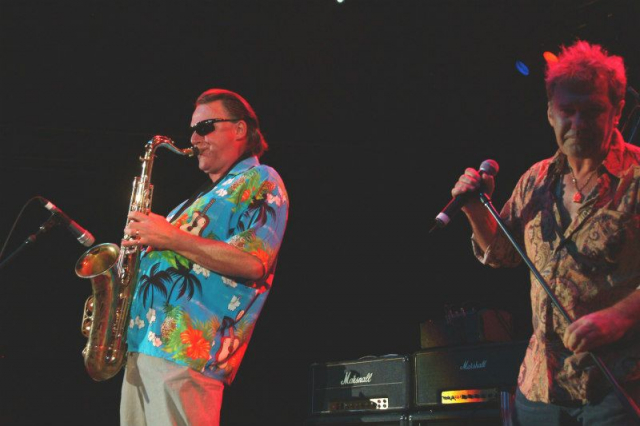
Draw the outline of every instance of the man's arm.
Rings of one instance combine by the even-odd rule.
[[[472,228],[474,239],[484,252],[495,237],[498,230],[498,225],[493,217],[480,200],[474,197],[467,202],[462,208]],[[475,169],[467,168],[454,187],[451,192],[453,197],[478,190],[482,184],[485,189],[485,193],[490,197],[495,187],[495,183],[493,177],[486,174],[481,176]]]
[[[123,246],[131,246],[136,245],[149,246],[157,250],[171,250],[206,268],[222,275],[230,276],[253,280],[261,279],[266,272],[263,264],[259,258],[234,247],[224,242],[204,238],[191,234],[172,225],[163,217],[153,213],[145,214],[138,212],[131,212],[129,216],[130,222],[125,229],[125,233],[132,235],[139,235],[137,239],[122,242]]]
[[[616,341],[622,338],[626,333],[640,324],[640,290],[635,290],[634,292],[611,307],[586,315],[576,320],[568,326],[564,335],[563,340],[566,347],[576,353],[589,351],[596,348]]]

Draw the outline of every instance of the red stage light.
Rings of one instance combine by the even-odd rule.
[[[554,54],[548,51],[543,52],[543,56],[547,63],[553,62],[557,62],[558,60],[557,56]]]

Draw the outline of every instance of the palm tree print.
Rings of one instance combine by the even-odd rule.
[[[171,276],[176,278],[166,300],[170,300],[174,290],[178,286],[180,290],[177,297],[178,299],[182,297],[186,294],[189,301],[192,297],[197,289],[201,293],[201,283],[197,276],[191,272],[191,263],[187,266],[177,261],[175,267],[171,267],[166,270]]]
[[[258,194],[254,198],[243,215],[244,217],[249,218],[253,217],[257,211],[256,223],[259,227],[266,223],[269,216],[273,217],[276,213],[274,208],[270,206],[267,200],[267,194],[272,193],[275,188],[275,184],[273,182],[265,181],[258,190]],[[244,222],[240,222],[238,227],[241,232],[245,230]]]
[[[164,282],[172,282],[170,272],[164,270],[158,271],[160,263],[155,263],[150,270],[150,275],[143,274],[140,278],[139,284],[140,288],[138,291],[142,293],[143,299],[143,305],[146,305],[147,298],[150,297],[150,302],[149,306],[153,306],[153,301],[155,290],[167,297],[167,289]]]

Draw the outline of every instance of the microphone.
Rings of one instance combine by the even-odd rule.
[[[38,197],[43,206],[48,210],[58,217],[67,228],[77,239],[82,245],[89,247],[94,244],[95,240],[94,236],[88,231],[79,225],[68,216],[61,210],[48,200],[42,197]]]
[[[441,228],[447,225],[453,217],[466,203],[471,196],[477,193],[475,190],[474,192],[461,194],[453,198],[435,218],[435,223],[430,232],[437,227]],[[489,159],[482,162],[479,169],[481,175],[487,174],[495,177],[499,169],[498,163],[493,160]]]

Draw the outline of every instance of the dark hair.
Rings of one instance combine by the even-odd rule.
[[[247,126],[247,146],[244,155],[253,155],[259,157],[268,149],[268,145],[261,132],[259,126],[259,121],[253,109],[243,97],[236,93],[225,89],[213,88],[202,93],[196,100],[196,105],[206,104],[220,100],[225,108],[232,118],[239,118],[246,122]]]
[[[625,96],[627,80],[624,64],[622,57],[609,54],[602,46],[579,40],[568,48],[563,46],[557,61],[549,61],[546,68],[545,83],[548,100],[551,102],[556,85],[569,81],[573,81],[595,85],[598,80],[604,80],[608,86],[610,102],[616,106]]]

